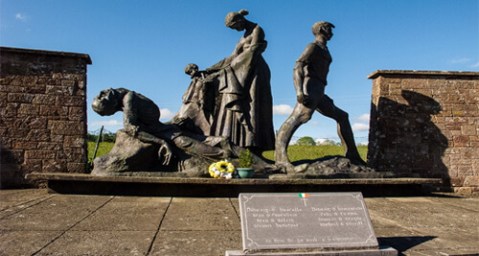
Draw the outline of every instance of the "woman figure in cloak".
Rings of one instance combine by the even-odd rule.
[[[245,31],[243,36],[237,44],[233,53],[229,56],[206,70],[210,74],[216,78],[217,86],[216,106],[213,115],[213,120],[211,124],[211,135],[227,137],[236,145],[258,151],[273,149],[275,139],[272,116],[272,99],[270,83],[270,70],[262,55],[267,46],[263,29],[258,25],[246,19],[248,11],[242,10],[228,13],[225,19],[225,26],[238,31]]]

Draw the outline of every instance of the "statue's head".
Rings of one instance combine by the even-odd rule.
[[[312,32],[315,36],[322,35],[324,36],[326,40],[330,40],[332,38],[333,34],[332,29],[336,27],[332,24],[332,23],[324,21],[321,21],[314,23],[312,27]]]
[[[225,25],[230,28],[233,29],[240,31],[245,29],[245,25],[246,21],[245,16],[249,14],[249,12],[247,10],[243,9],[238,12],[232,12],[228,13],[225,19]]]
[[[99,95],[94,98],[92,105],[93,110],[97,113],[102,116],[109,116],[114,114],[115,113],[120,110],[120,104],[119,93],[116,89],[108,88],[110,89],[102,90],[99,94]]]
[[[187,74],[191,76],[191,77],[195,76],[198,72],[199,68],[196,64],[191,63],[186,66],[184,72],[185,70],[185,74]]]

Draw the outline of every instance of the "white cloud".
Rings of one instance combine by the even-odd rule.
[[[365,113],[358,117],[358,120],[364,122],[369,122],[370,120],[370,114]]]
[[[114,119],[110,120],[94,121],[91,124],[91,125],[96,126],[115,127],[113,128],[117,127],[122,126],[122,122]]]
[[[463,64],[468,63],[472,60],[469,58],[457,58],[459,59],[455,59],[451,60],[451,63],[454,64]]]
[[[288,115],[292,113],[293,109],[292,107],[286,104],[282,104],[278,105],[274,105],[273,108],[273,114],[278,115]]]
[[[369,126],[368,124],[360,123],[354,123],[352,126],[353,131],[367,131],[369,130]]]
[[[174,117],[176,113],[175,113],[170,110],[166,108],[162,108],[164,109],[160,109],[160,114],[161,112],[160,119],[165,120],[165,119],[168,120]]]
[[[23,13],[16,13],[15,15],[15,19],[23,22],[26,22],[28,17]]]
[[[453,59],[450,61],[450,63],[456,65],[464,65],[470,68],[478,68],[479,66],[479,61],[475,61],[474,59],[463,57],[465,58],[461,58]]]

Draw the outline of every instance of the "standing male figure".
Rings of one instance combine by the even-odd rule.
[[[288,172],[294,169],[287,156],[287,147],[292,136],[299,126],[310,120],[315,110],[326,116],[336,120],[338,127],[338,134],[341,139],[343,145],[346,149],[346,157],[350,159],[353,164],[366,164],[360,157],[355,144],[353,134],[347,113],[334,105],[333,100],[325,94],[325,88],[327,84],[327,76],[332,59],[327,46],[327,42],[332,38],[334,25],[328,22],[321,21],[315,23],[312,28],[312,32],[315,37],[315,41],[307,45],[305,50],[296,62],[293,73],[294,78],[294,82],[297,98],[297,102],[292,113],[282,125],[277,136],[275,148],[275,161],[277,166],[285,167]]]

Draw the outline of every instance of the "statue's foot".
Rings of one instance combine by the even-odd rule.
[[[363,160],[362,159],[359,155],[350,155],[346,154],[346,158],[348,158],[352,164],[356,165],[367,166],[367,163]]]
[[[295,172],[295,170],[294,165],[293,165],[289,162],[280,162],[276,161],[274,165],[275,165],[276,169],[281,170],[281,172],[289,174],[294,174]]]

